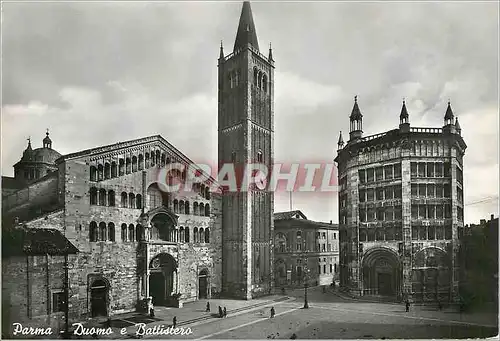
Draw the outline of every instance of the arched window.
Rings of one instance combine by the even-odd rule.
[[[257,162],[259,163],[263,163],[263,154],[261,150],[259,150],[257,154]]]
[[[135,209],[136,207],[135,194],[131,193],[129,193],[129,207]]]
[[[102,206],[106,206],[106,190],[102,189],[100,189],[99,192],[99,205]]]
[[[186,227],[185,230],[185,242],[188,243],[190,242],[190,231],[189,227]]]
[[[99,225],[99,241],[105,241],[107,240],[107,236],[106,229],[107,231],[106,223],[102,222]]]
[[[98,239],[98,227],[96,222],[94,221],[93,220],[90,224],[89,229],[89,238],[90,242],[96,242]]]
[[[130,174],[131,172],[131,159],[127,157],[125,162],[126,166],[126,174]]]
[[[121,176],[125,174],[125,161],[123,159],[119,159],[119,176]]]
[[[367,241],[367,235],[365,230],[364,229],[360,229],[359,234],[359,238],[361,242],[363,242]]]
[[[185,237],[184,228],[181,226],[179,230],[179,242],[185,242]]]
[[[376,232],[376,240],[379,241],[383,241],[384,239],[384,234],[382,229],[377,229]]]
[[[108,237],[110,241],[114,242],[115,240],[115,227],[114,223],[110,222],[108,225]]]
[[[144,168],[144,158],[143,154],[140,154],[138,158],[138,168],[139,170],[143,170]]]
[[[200,243],[204,243],[204,230],[205,229],[201,228],[199,230],[199,237],[198,239]]]
[[[144,239],[144,231],[142,225],[138,224],[136,227],[136,241],[138,242]]]
[[[128,206],[127,202],[128,197],[127,193],[123,192],[121,194],[121,207],[123,208],[127,208]]]
[[[198,202],[194,202],[193,207],[193,214],[195,215],[199,215]]]
[[[104,180],[103,179],[103,177],[104,169],[102,164],[99,164],[98,166],[98,170],[97,175],[98,181]]]
[[[96,181],[97,179],[97,168],[94,166],[90,166],[90,181]]]
[[[183,200],[180,200],[179,205],[179,212],[180,214],[184,214],[185,211],[184,202]]]
[[[133,224],[130,224],[128,228],[128,241],[129,241],[133,242],[135,239],[135,235],[134,237],[135,233],[134,234],[135,230],[135,229]]]
[[[204,239],[205,237],[205,243],[209,243],[210,241],[210,232],[208,228],[206,229],[205,230],[205,234]]]
[[[203,210],[205,210],[204,205],[205,204],[201,203],[199,205],[199,215],[202,216],[203,216],[205,211]]]
[[[149,209],[152,209],[163,206],[168,206],[168,193],[162,192],[156,183],[150,185],[147,190],[147,198],[149,205]]]
[[[161,156],[161,166],[164,167],[165,165],[166,157],[165,153],[162,153]]]
[[[267,90],[267,77],[264,73],[262,82],[263,90],[266,94]]]
[[[90,188],[90,205],[97,205],[98,201],[98,192],[96,188],[95,187],[91,187],[93,188]]]
[[[258,71],[256,67],[254,69],[254,77],[253,82],[254,86],[257,86],[258,84]]]
[[[190,205],[189,201],[186,201],[185,204],[185,214],[189,215],[190,213]]]
[[[156,158],[155,163],[158,165],[160,165],[160,152],[158,149],[155,154],[155,160]]]
[[[198,234],[198,229],[196,226],[193,230],[193,241],[194,243],[198,243],[198,239],[199,235]]]
[[[136,172],[137,170],[137,157],[134,155],[132,158],[132,172]]]
[[[179,204],[177,199],[176,198],[173,202],[174,208],[174,213],[178,213],[179,208]]]
[[[109,179],[110,177],[110,165],[109,163],[105,163],[104,168],[104,177],[105,179]]]
[[[279,252],[286,252],[287,243],[285,235],[282,233],[277,233],[275,239],[275,244],[278,251]]]
[[[127,237],[128,233],[127,229],[127,225],[125,223],[121,225],[121,236],[122,242],[126,242],[128,238]]]
[[[136,197],[136,207],[137,209],[141,209],[142,207],[142,196],[139,194],[137,194]]]
[[[210,206],[211,205],[207,204],[205,206],[205,212],[204,212],[206,217],[209,217],[210,215]]]
[[[109,190],[111,191],[108,191],[108,205],[114,207],[115,205],[115,192],[113,190]]]
[[[111,164],[111,176],[112,178],[117,177],[117,167],[116,162],[113,161]]]
[[[205,198],[208,200],[210,200],[210,187],[207,187],[205,190]]]
[[[155,164],[155,155],[154,151],[151,151],[150,156],[150,162],[151,166],[154,166]]]
[[[150,157],[148,152],[146,152],[145,155],[145,167],[146,169],[150,167]]]
[[[263,72],[259,71],[258,76],[258,88],[261,89],[262,87],[262,73]]]
[[[166,160],[166,164],[170,164],[171,162],[171,161],[170,157],[167,157]]]

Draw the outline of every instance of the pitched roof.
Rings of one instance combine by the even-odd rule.
[[[295,210],[291,211],[283,212],[278,212],[274,213],[274,220],[279,220],[292,219],[297,218],[297,215],[299,215],[301,219],[307,219],[307,217],[299,210]]]
[[[452,111],[450,102],[448,102],[448,104],[444,119],[447,120],[452,120],[454,117],[453,111]]]
[[[252,14],[250,3],[249,1],[244,1],[243,4],[236,37],[233,52],[242,49],[248,45],[250,45],[255,49],[259,50],[258,40]]]
[[[79,250],[58,230],[49,228],[33,228],[19,227],[10,229],[4,230],[2,234],[2,257],[26,255],[43,255],[47,254],[52,255],[76,254]]]
[[[355,100],[352,111],[350,116],[350,120],[358,120],[362,118],[364,116],[362,115],[357,102],[357,96],[355,96]]]
[[[160,135],[154,135],[146,137],[140,138],[97,147],[69,154],[64,155],[57,160],[57,162],[62,162],[63,160],[67,160],[79,157],[98,154],[108,152],[111,150],[116,150],[128,148],[142,144],[145,144],[153,142],[158,142],[163,145],[166,149],[170,150],[173,154],[186,164],[197,165],[193,161],[171,144],[163,137]],[[203,171],[202,173],[207,176],[210,182],[218,185],[217,181],[209,174],[207,174]]]
[[[400,115],[400,118],[407,118],[409,117],[407,109],[405,103],[404,99],[403,102],[403,103]]]

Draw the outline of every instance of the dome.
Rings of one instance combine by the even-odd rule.
[[[61,155],[61,154],[56,151],[52,149],[44,148],[36,148],[38,149],[34,149],[31,153],[32,158],[31,161],[38,162],[51,163],[55,163],[55,160],[62,156]]]

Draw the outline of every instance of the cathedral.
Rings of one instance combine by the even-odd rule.
[[[211,190],[219,185],[208,173],[203,182],[195,184],[191,190],[173,192],[163,191],[158,174],[170,164],[177,163],[189,168],[197,165],[160,134],[62,155],[55,151],[48,130],[41,148],[33,148],[30,140],[19,161],[14,166],[14,177],[2,177],[2,229],[4,237],[3,268],[2,303],[4,320],[35,324],[44,321],[47,325],[61,329],[67,312],[69,322],[133,311],[147,311],[155,305],[180,307],[187,302],[219,296],[247,299],[269,294],[273,287],[273,193],[268,191],[228,192]],[[274,62],[270,48],[265,56],[260,51],[255,27],[249,2],[244,2],[232,53],[225,55],[221,45],[218,63],[218,154],[219,168],[228,163],[244,165],[249,162],[260,162],[270,167],[273,162],[274,116]],[[169,172],[168,181],[186,181],[186,172]]]

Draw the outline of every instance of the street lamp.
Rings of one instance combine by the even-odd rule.
[[[302,308],[307,309],[309,308],[307,295],[308,281],[308,276],[309,270],[307,267],[307,263],[305,263],[304,266],[304,307]]]

